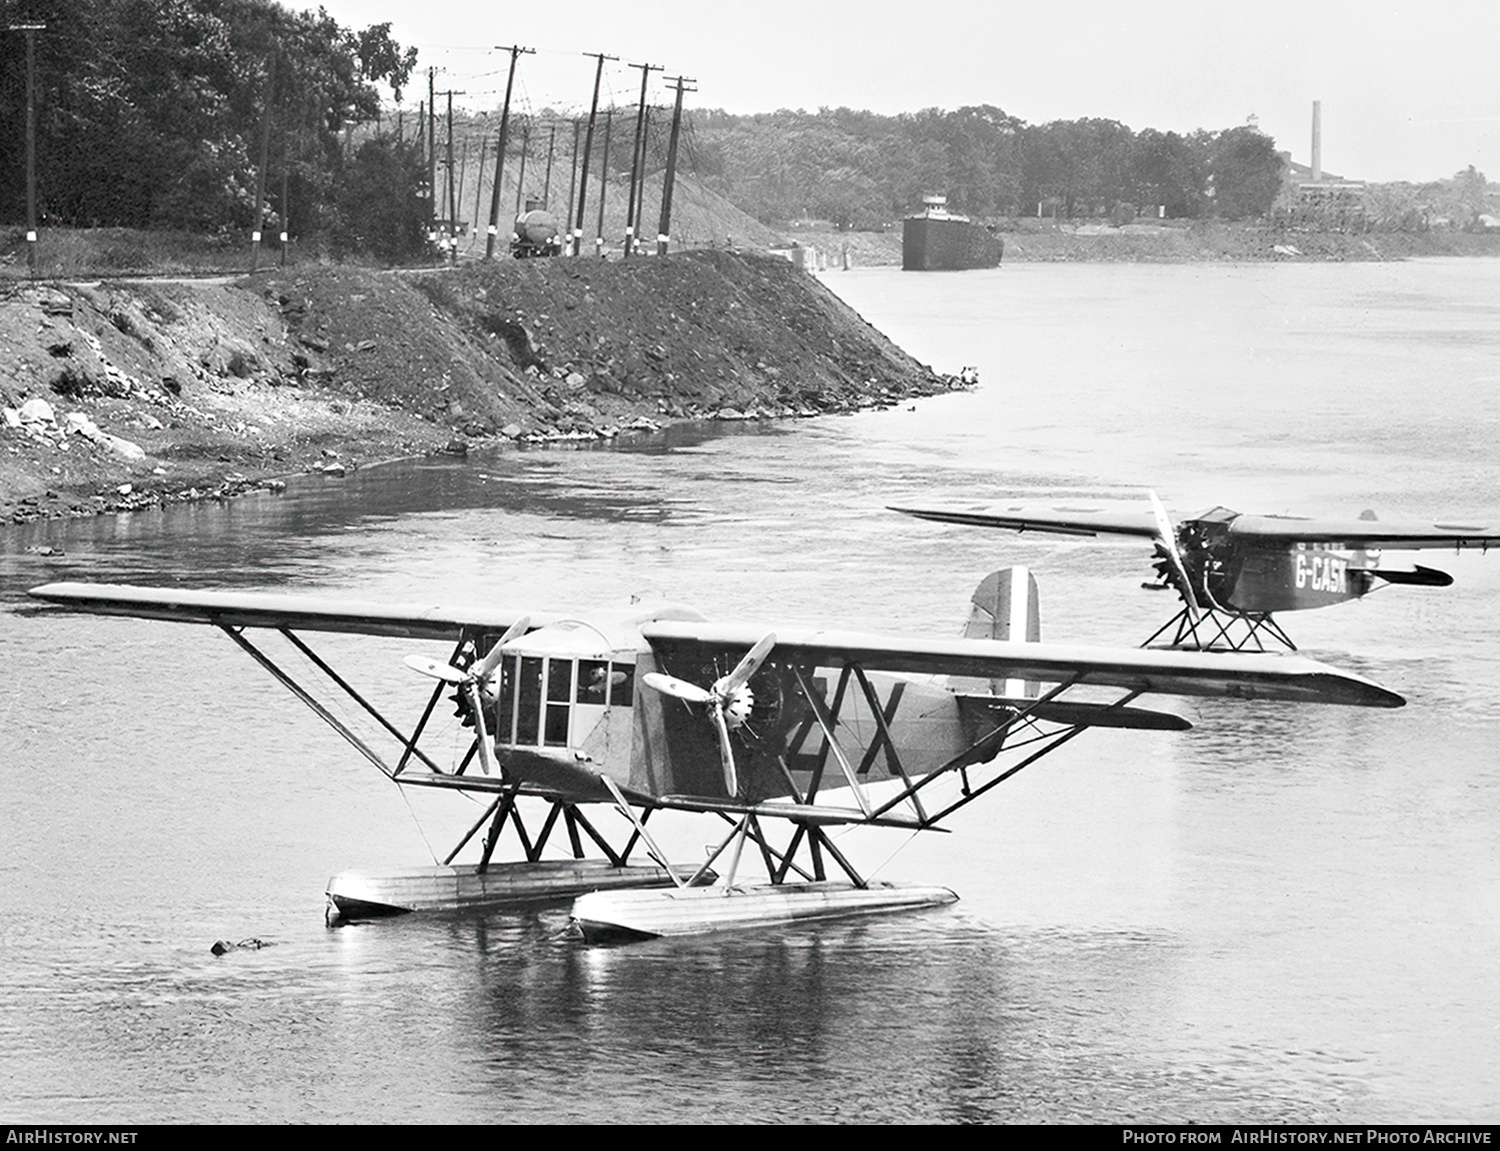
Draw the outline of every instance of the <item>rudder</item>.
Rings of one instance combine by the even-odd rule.
[[[1024,642],[1040,642],[1039,600],[1036,580],[1027,567],[1019,565],[991,573],[980,582],[971,598],[971,611],[963,633],[966,638]],[[1018,680],[990,680],[987,686],[991,693],[1012,698],[1030,698],[1039,694],[1039,685]]]

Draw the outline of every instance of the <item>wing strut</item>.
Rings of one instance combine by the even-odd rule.
[[[667,873],[678,888],[688,886],[688,882],[683,880],[647,831],[642,821],[638,819],[616,783],[610,776],[601,772],[598,777],[612,794],[619,810],[634,826],[637,833],[645,844],[650,855]],[[695,880],[698,876],[701,872],[694,875]]]
[[[403,744],[403,754],[395,769],[390,773],[394,779],[404,769],[412,754],[416,754],[433,771],[441,770],[416,745],[437,702],[442,689],[440,684],[409,739],[364,699],[329,665],[290,629],[283,627],[276,629],[329,678],[359,704]]]
[[[220,624],[221,629],[232,639],[375,766],[390,778],[395,779],[394,770],[341,720],[333,714],[237,630],[230,626]]]
[[[793,664],[792,669],[805,698],[816,716],[829,747],[833,753],[861,809],[867,818],[873,815],[872,809],[850,761],[838,742],[833,722],[825,702],[820,693],[812,689],[800,666]]]
[[[902,685],[899,681],[893,688],[888,714],[882,707],[874,688],[869,681],[862,667],[855,665],[854,670],[876,724],[880,739],[878,744],[873,741],[866,759],[872,762],[879,743],[883,743],[888,762],[901,777],[911,796],[912,804],[918,819],[925,822],[926,814],[912,785],[912,781],[897,754],[893,738],[887,724],[899,704],[899,689]]]

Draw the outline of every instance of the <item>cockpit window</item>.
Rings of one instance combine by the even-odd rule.
[[[522,657],[520,661],[520,677],[517,722],[515,742],[522,745],[536,745],[538,741],[541,711],[543,660],[538,657]]]
[[[554,658],[548,661],[548,673],[547,698],[549,702],[569,702],[571,697],[573,661]]]
[[[633,700],[634,663],[612,663],[602,660],[579,660],[533,656],[508,656],[501,662],[499,692],[496,702],[495,735],[500,742],[524,746],[566,747],[569,741],[573,705],[631,707]]]
[[[610,679],[609,666],[605,661],[584,660],[579,663],[578,694],[578,702],[582,704],[603,705],[608,702],[607,696]]]
[[[633,702],[634,663],[612,663],[610,667],[610,702],[613,706],[630,707]]]
[[[574,661],[556,658],[548,660],[546,721],[544,742],[548,746],[567,746]]]

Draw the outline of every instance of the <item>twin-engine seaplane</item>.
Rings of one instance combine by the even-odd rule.
[[[1123,536],[1152,541],[1158,582],[1143,585],[1153,590],[1176,589],[1184,603],[1182,609],[1146,641],[1147,646],[1172,632],[1171,646],[1227,650],[1265,650],[1267,645],[1296,651],[1295,645],[1273,618],[1273,613],[1323,607],[1358,598],[1388,584],[1444,588],[1453,582],[1447,573],[1418,564],[1406,569],[1383,564],[1380,549],[1486,548],[1500,542],[1500,529],[1492,525],[1381,522],[1368,510],[1357,519],[1321,519],[1266,515],[1245,515],[1220,506],[1173,524],[1156,495],[1150,492],[1150,510],[1023,506],[893,507],[889,510],[938,522],[1080,537]]]
[[[75,610],[218,626],[398,785],[463,791],[488,802],[482,816],[438,867],[335,875],[327,889],[331,913],[348,917],[574,897],[572,920],[588,941],[675,935],[943,904],[958,898],[947,888],[898,886],[863,878],[829,835],[849,825],[928,830],[1092,726],[1179,731],[1191,725],[1177,715],[1135,706],[1148,693],[1397,708],[1404,699],[1359,676],[1292,654],[1094,648],[1037,643],[1035,582],[1025,569],[1008,569],[979,584],[964,637],[935,639],[717,624],[688,608],[649,602],[585,615],[378,605],[286,595],[57,583],[32,589],[32,596]],[[400,729],[307,644],[307,632],[341,632],[447,642],[447,659],[412,653],[414,728]],[[673,863],[646,828],[658,809],[705,813],[728,826],[701,863]],[[429,723],[450,694],[469,733],[439,761]],[[267,654],[265,638],[278,631],[294,649],[322,698]],[[354,730],[334,708],[367,715],[387,751]],[[521,859],[499,863],[494,852],[505,828],[513,828]],[[747,884],[739,874],[747,856],[763,864],[767,882]],[[566,830],[566,859],[542,858],[560,823]],[[615,843],[605,837],[600,808],[623,815]],[[475,837],[476,863],[453,862]],[[637,847],[651,862],[629,862]]]

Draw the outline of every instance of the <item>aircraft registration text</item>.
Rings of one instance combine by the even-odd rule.
[[[1347,575],[1348,561],[1341,557],[1318,553],[1306,554],[1298,553],[1295,559],[1295,586],[1299,589],[1309,588],[1315,591],[1348,594]]]

